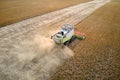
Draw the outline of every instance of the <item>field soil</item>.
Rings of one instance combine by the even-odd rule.
[[[70,6],[78,4],[83,2],[92,1],[90,0],[10,0],[12,1],[8,0],[0,0],[0,27],[13,23],[24,20],[25,19],[26,19],[37,16],[50,12],[60,9]]]
[[[69,23],[74,25],[79,23],[81,21],[87,17],[97,9],[109,2],[109,0],[105,1],[101,0],[94,0],[96,1],[92,1],[80,4],[70,7],[59,10],[46,14],[32,18],[16,23],[9,25],[0,28],[0,80],[44,80],[48,80],[50,77],[58,67],[59,66],[68,59],[74,56],[73,48],[73,50],[68,47],[66,47],[62,48],[62,47],[54,43],[54,41],[49,38],[57,32],[58,32],[62,25],[66,23]]]
[[[52,76],[50,80],[120,80],[120,14],[120,1],[118,0],[112,0],[111,2],[107,4],[103,7],[99,9],[90,16],[84,20],[80,23],[76,25],[76,28],[80,30],[82,32],[86,33],[87,37],[86,40],[80,41],[76,39],[73,43],[69,45],[69,49],[70,48],[74,51],[75,55],[75,56],[68,60],[62,65],[58,68],[57,68],[55,73]]]

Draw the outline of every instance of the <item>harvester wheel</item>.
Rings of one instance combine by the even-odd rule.
[[[69,41],[67,41],[63,44],[66,45],[67,45],[71,42]]]
[[[75,40],[76,36],[72,36],[71,40],[70,38],[70,43]]]

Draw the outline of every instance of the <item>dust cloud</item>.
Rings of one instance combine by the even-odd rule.
[[[36,35],[34,39],[32,40],[26,40],[22,42],[22,43],[18,45],[14,45],[14,49],[12,49],[9,53],[9,58],[6,58],[6,61],[10,61],[11,63],[4,62],[0,64],[0,66],[4,66],[2,67],[0,67],[0,71],[3,71],[0,74],[1,76],[1,74],[5,76],[8,75],[6,78],[6,80],[14,80],[18,79],[23,80],[47,80],[52,74],[58,66],[62,64],[65,60],[73,56],[73,52],[67,47],[62,48],[61,46],[57,45],[49,38],[44,37],[42,36]],[[10,64],[9,65],[9,66],[6,65]]]

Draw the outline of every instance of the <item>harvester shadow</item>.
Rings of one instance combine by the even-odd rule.
[[[77,38],[74,39],[66,46],[72,50],[79,44],[82,40],[81,40]]]

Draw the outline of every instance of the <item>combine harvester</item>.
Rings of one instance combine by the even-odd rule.
[[[62,26],[61,30],[52,36],[51,35],[51,39],[53,39],[55,43],[60,44],[68,45],[69,44],[74,40],[76,39],[74,38],[77,38],[81,40],[83,40],[87,37],[86,36],[85,34],[80,32],[76,29],[75,29],[73,25],[67,24],[66,24]]]

